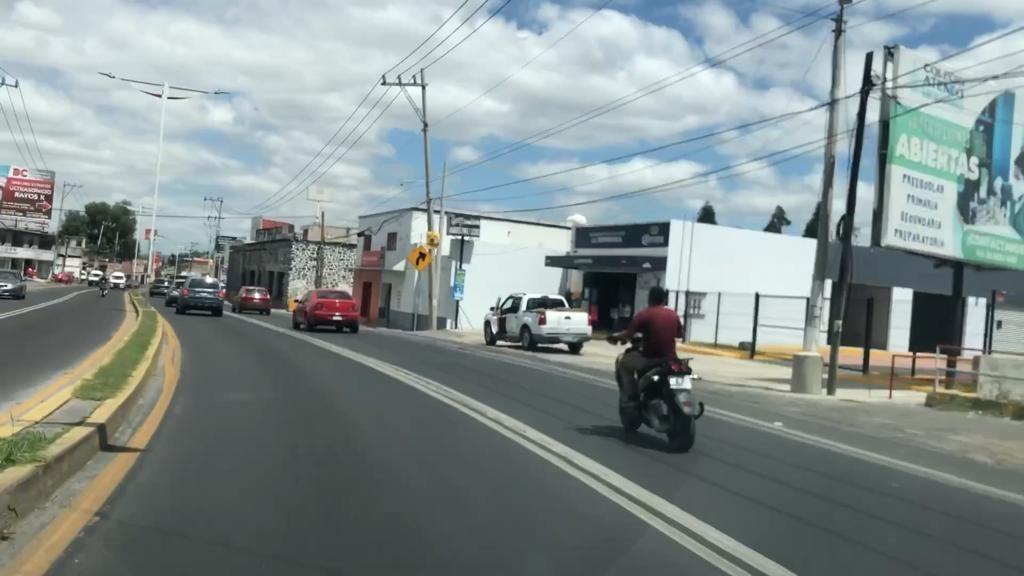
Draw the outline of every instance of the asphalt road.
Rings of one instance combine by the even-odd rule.
[[[313,343],[229,317],[168,316],[183,346],[183,374],[169,413],[150,445],[100,513],[53,567],[56,574],[282,574],[328,573],[535,574],[718,574],[732,565],[748,573],[771,572],[774,565],[798,574],[1021,574],[1024,568],[1018,545],[1024,536],[1024,507],[718,418],[702,418],[694,451],[684,455],[666,454],[661,439],[646,433],[628,441],[618,430],[614,391],[595,381],[440,346],[417,338],[366,330],[357,335],[321,332]],[[601,465],[633,482],[628,506],[621,497],[578,471]],[[251,318],[254,322],[285,327],[287,317]],[[510,429],[494,424],[507,416],[520,422]],[[483,403],[490,411],[470,412],[471,401]],[[551,439],[529,444],[520,435]]]
[[[0,409],[10,407],[71,367],[107,341],[124,319],[125,305],[121,291],[114,291],[106,298],[100,298],[97,289],[78,285],[37,287],[30,285],[26,300],[0,299]]]

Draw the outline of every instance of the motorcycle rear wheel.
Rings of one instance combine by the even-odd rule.
[[[635,433],[642,426],[642,420],[636,409],[627,409],[621,406],[619,408],[620,422],[624,431],[628,434]]]
[[[669,408],[672,418],[672,425],[667,434],[668,448],[669,452],[676,453],[686,453],[691,449],[695,442],[696,434],[695,419],[691,416],[684,414],[680,408],[674,404],[670,404]]]

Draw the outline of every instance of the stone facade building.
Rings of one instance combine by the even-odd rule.
[[[281,238],[233,246],[229,255],[227,275],[227,289],[230,294],[235,294],[241,286],[262,286],[269,290],[274,307],[286,308],[290,302],[316,286],[318,250],[323,250],[324,269],[320,285],[324,288],[337,288],[352,289],[353,275],[357,262],[356,244],[343,243],[320,243],[290,238]]]

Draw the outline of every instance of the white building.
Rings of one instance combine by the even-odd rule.
[[[545,259],[548,267],[576,270],[565,287],[574,295],[574,303],[590,311],[596,329],[616,330],[624,326],[636,311],[646,306],[649,289],[658,284],[670,290],[670,304],[686,319],[688,340],[733,345],[757,339],[757,344],[800,345],[816,246],[814,239],[674,220],[661,222],[604,226],[582,226],[575,229],[572,251]],[[898,351],[934,349],[935,343],[950,343],[959,340],[952,328],[952,267],[937,267],[932,259],[888,249],[855,247],[853,280],[843,337],[843,345],[864,345],[870,307],[871,347]],[[1024,274],[1014,272],[966,270],[964,286],[965,302],[963,338],[964,347],[981,348],[991,325],[986,329],[987,307],[992,291],[1024,287]],[[829,276],[836,277],[838,248],[833,246]]]
[[[571,247],[571,228],[563,225],[481,216],[460,212],[446,214],[444,232],[452,222],[459,225],[452,231],[468,234],[464,237],[444,235],[440,251],[438,303],[438,327],[455,327],[456,312],[460,329],[480,329],[483,316],[501,295],[519,291],[555,293],[563,282],[563,271],[543,266],[545,257],[565,253]],[[413,329],[415,311],[417,329],[425,329],[429,320],[427,271],[420,272],[418,284],[416,271],[405,258],[415,246],[427,243],[427,212],[420,208],[407,208],[359,217],[359,243],[362,253],[353,288],[365,322],[374,325],[405,329]],[[460,254],[465,275],[463,298],[457,312],[452,292],[455,271],[459,266]]]

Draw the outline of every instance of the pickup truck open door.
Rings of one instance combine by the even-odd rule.
[[[508,297],[500,304],[496,310],[496,314],[498,318],[498,325],[496,333],[498,338],[503,338],[507,336],[507,326],[516,326],[516,316],[520,309],[522,297],[514,295]]]

